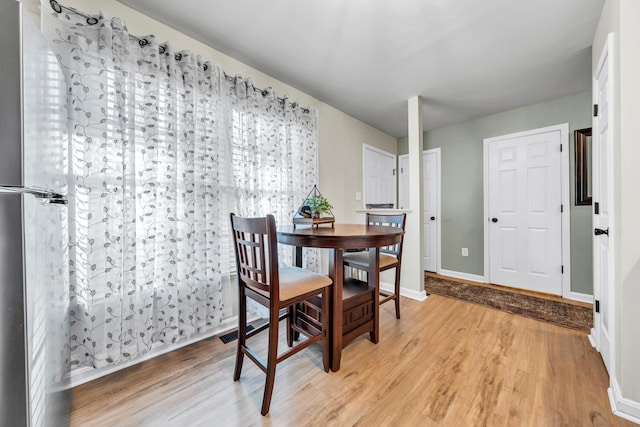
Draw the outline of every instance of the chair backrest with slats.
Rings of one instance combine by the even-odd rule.
[[[238,278],[244,283],[256,289],[279,296],[277,245],[275,220],[272,214],[265,217],[253,218],[240,217],[230,213],[231,228],[233,236]]]
[[[406,217],[405,213],[394,215],[371,214],[367,212],[366,219],[368,225],[386,226],[398,228],[402,228],[403,233],[405,229]],[[380,248],[380,252],[390,254],[395,256],[399,259],[401,258],[404,235],[404,232],[399,243],[393,245],[382,247]]]

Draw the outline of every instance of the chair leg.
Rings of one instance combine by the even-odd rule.
[[[266,375],[265,386],[261,414],[266,415],[269,411],[272,394],[274,386],[277,361],[277,356],[279,317],[279,310],[274,310],[272,309],[270,314],[269,327],[269,338]]]
[[[246,313],[246,295],[243,286],[240,286],[239,305],[239,315],[238,338],[237,350],[235,367],[233,379],[236,381],[240,379],[244,356],[244,349],[246,345],[247,314]]]
[[[398,266],[397,268],[396,266],[395,285],[395,304],[396,318],[400,320],[400,266]]]
[[[291,326],[296,323],[295,313],[296,309],[295,304],[287,308],[288,313],[286,321],[286,329],[287,343],[288,347],[292,347],[294,339],[294,332]]]
[[[330,312],[329,308],[330,304],[329,297],[330,299],[329,291],[328,287],[324,289],[322,295],[322,323],[321,327],[324,334],[322,345],[322,351],[323,367],[325,372],[329,372],[330,366],[330,336],[329,332]]]

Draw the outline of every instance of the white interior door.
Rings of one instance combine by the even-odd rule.
[[[396,165],[396,156],[392,154],[365,144],[363,147],[364,195],[365,208],[369,204],[385,204],[392,208],[396,206],[396,177],[395,173]]]
[[[561,135],[558,129],[540,129],[486,140],[488,159],[487,171],[488,179],[489,279],[491,283],[499,284],[553,294],[562,295],[562,178]]]
[[[440,165],[440,149],[428,150],[423,153],[423,194],[424,208],[423,212],[424,234],[424,256],[423,263],[425,271],[437,272],[438,260],[438,250],[439,240],[438,225],[440,221],[439,203],[440,195],[439,173]]]
[[[611,116],[610,99],[611,76],[608,45],[606,45],[595,73],[593,93],[595,103],[598,107],[598,113],[593,122],[593,155],[592,162],[594,175],[593,180],[593,214],[594,235],[593,239],[594,261],[594,297],[595,301],[594,324],[596,345],[602,356],[605,365],[611,373],[611,337],[610,332],[613,319],[612,313],[611,294],[613,279],[613,247],[608,233],[611,227],[612,215],[613,164],[612,153],[612,130],[609,125]]]
[[[399,172],[398,176],[399,180],[398,189],[399,190],[398,207],[401,209],[410,209],[409,194],[409,154],[399,156],[398,161],[398,166]]]

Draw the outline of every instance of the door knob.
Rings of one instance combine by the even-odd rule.
[[[498,219],[494,217],[494,218],[491,219],[491,222],[496,223],[498,222]]]
[[[430,219],[430,220],[434,221],[435,220],[435,216],[431,216]]]
[[[608,236],[609,234],[609,228],[608,228],[605,230],[603,230],[599,228],[595,228],[594,231],[594,233],[596,236],[603,235],[603,234]]]

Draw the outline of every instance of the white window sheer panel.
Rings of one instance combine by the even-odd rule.
[[[156,344],[173,345],[213,329],[231,314],[230,296],[224,296],[223,280],[228,274],[228,252],[221,242],[219,224],[226,220],[226,197],[221,196],[218,174],[224,175],[224,139],[218,136],[224,129],[219,100],[218,69],[203,64],[199,58],[188,53],[177,55],[167,46],[160,49],[152,36],[145,47],[131,40],[122,21],[100,16],[96,25],[88,26],[84,17],[73,14],[51,14],[47,4],[43,4],[45,30],[50,37],[70,89],[68,97],[72,164],[69,171],[71,199],[71,291],[72,363],[74,367],[87,366],[98,367],[126,363],[147,353]]]
[[[278,226],[290,225],[295,212],[317,180],[317,113],[314,109],[301,107],[284,99],[279,99],[271,88],[263,91],[254,88],[250,80],[237,77],[232,80],[225,80],[230,108],[233,112],[231,124],[233,176],[236,212],[244,216],[262,216],[273,213]],[[314,249],[304,249],[304,267],[319,271],[319,251]],[[281,264],[291,264],[292,247],[280,245],[279,250]]]
[[[316,181],[316,111],[279,100],[271,90],[263,94],[242,78],[229,83],[221,70],[188,51],[174,52],[168,44],[159,45],[153,36],[144,37],[145,44],[130,38],[124,21],[99,14],[96,25],[89,25],[86,17],[73,13],[53,13],[48,2],[42,1],[44,31],[52,44],[70,90],[67,95],[69,140],[70,289],[71,361],[72,368],[110,368],[133,363],[161,346],[172,348],[206,335],[231,316],[232,300],[238,288],[229,274],[236,273],[229,230],[229,211],[252,216],[275,215],[280,225],[289,224],[295,211]],[[315,250],[306,256],[308,267],[318,266]],[[283,263],[290,262],[290,247],[281,250]]]

